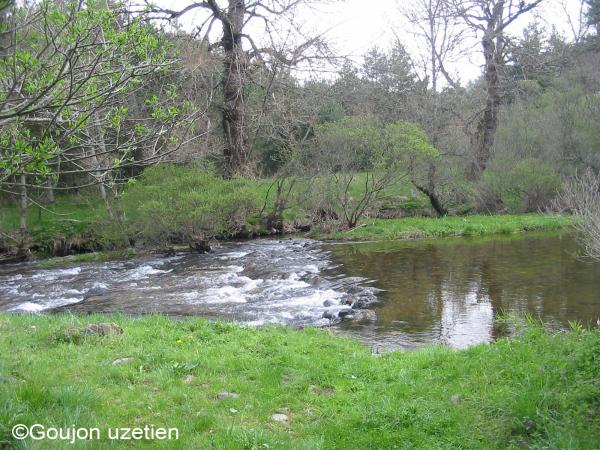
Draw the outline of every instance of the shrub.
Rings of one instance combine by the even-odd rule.
[[[515,166],[508,170],[501,170],[493,168],[488,169],[484,174],[480,190],[488,199],[495,194],[510,211],[517,212],[533,212],[547,208],[555,196],[560,186],[560,178],[555,167],[551,164],[534,158],[528,158],[518,162]]]
[[[314,171],[322,176],[326,186],[318,188],[320,203],[325,204],[330,211],[334,205],[338,210],[337,216],[342,217],[349,228],[354,228],[360,219],[379,207],[386,195],[386,190],[409,176],[410,168],[415,166],[420,159],[438,156],[438,152],[430,143],[425,132],[415,124],[404,122],[382,124],[370,117],[346,117],[341,120],[320,125],[315,130],[315,151],[311,156]],[[322,205],[318,205],[317,212],[324,209]]]
[[[196,168],[171,165],[160,165],[146,170],[139,181],[127,188],[123,196],[123,205],[127,218],[129,229],[137,241],[153,244],[169,242],[184,243],[194,240],[230,236],[242,230],[245,226],[247,216],[257,210],[259,202],[257,193],[250,180],[238,179],[224,180],[211,171]]]

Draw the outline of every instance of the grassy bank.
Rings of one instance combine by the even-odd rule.
[[[0,441],[9,448],[116,448],[115,443],[107,440],[60,445],[46,441],[14,441],[10,431],[13,425],[41,423],[47,427],[141,427],[148,425],[179,428],[179,441],[143,441],[146,448],[504,448],[508,447],[551,448],[595,448],[600,440],[599,414],[600,402],[600,331],[548,334],[534,327],[522,337],[460,351],[439,347],[404,353],[391,353],[376,357],[357,342],[314,329],[299,331],[283,328],[252,329],[199,319],[175,320],[157,316],[132,319],[121,316],[24,316],[0,314]],[[93,321],[116,321],[124,330],[124,335],[74,338],[68,327],[80,328]],[[284,414],[287,420],[274,422],[272,414]]]
[[[439,218],[415,217],[396,219],[374,219],[366,220],[364,224],[354,229],[317,235],[320,239],[341,240],[390,240],[445,237],[454,236],[478,236],[496,234],[508,234],[529,231],[552,231],[567,227],[573,223],[570,216],[546,214],[512,214],[510,215],[490,215],[452,216]]]

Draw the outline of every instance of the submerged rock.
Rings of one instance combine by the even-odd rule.
[[[335,312],[334,312],[330,310],[323,311],[322,318],[331,320],[335,318]]]
[[[360,322],[373,322],[377,320],[377,315],[374,311],[366,309],[361,309],[363,310],[358,309],[360,310],[353,310],[352,316],[352,320]]]
[[[353,310],[350,308],[346,309],[344,309],[338,312],[338,316],[341,318],[345,318],[347,316],[353,315]]]

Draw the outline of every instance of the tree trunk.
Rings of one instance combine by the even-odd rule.
[[[476,132],[472,139],[472,145],[475,150],[474,159],[470,165],[468,173],[468,178],[472,180],[478,180],[486,168],[490,158],[495,136],[498,126],[498,110],[501,102],[498,71],[502,64],[498,49],[495,41],[498,37],[495,22],[490,24],[482,40],[482,44],[485,61],[484,70],[484,76],[486,91],[486,102],[484,111],[478,123]]]
[[[114,213],[112,209],[112,207],[110,203],[110,199],[104,182],[103,180],[99,185],[99,189],[108,214],[111,219],[114,219]]]
[[[417,185],[415,184],[416,188],[427,196],[429,199],[432,207],[438,216],[441,217],[447,215],[448,211],[444,207],[439,199],[435,193],[435,191],[424,186]]]
[[[46,186],[47,199],[50,204],[54,204],[55,202],[55,198],[52,179],[51,177],[47,177],[45,182]]]
[[[20,225],[19,228],[19,241],[17,253],[17,257],[26,258],[29,254],[28,238],[27,219],[28,196],[26,182],[26,175],[21,173],[20,178],[19,220]]]
[[[224,139],[224,175],[228,178],[243,174],[245,168],[247,156],[244,116],[244,103],[243,80],[246,67],[245,54],[242,48],[242,29],[244,24],[245,8],[245,0],[229,0],[229,5],[227,13],[227,20],[223,22],[223,35],[222,44],[224,51],[224,71],[222,80],[224,100],[222,115],[222,124]]]
[[[95,131],[97,142],[102,160],[102,162],[98,157],[95,145],[91,146],[92,158],[92,163],[96,169],[101,169],[103,164],[107,164],[108,154],[106,145],[104,132],[100,126],[96,124]],[[112,220],[114,217],[114,213],[110,203],[110,199],[106,188],[105,181],[109,173],[106,172],[98,177],[99,183],[99,190],[106,209],[109,216]],[[99,121],[98,112],[94,116],[94,120]]]

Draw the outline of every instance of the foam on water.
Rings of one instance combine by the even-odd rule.
[[[34,312],[38,312],[43,310],[44,309],[45,309],[43,305],[35,303],[29,302],[25,302],[9,309],[8,311]]]
[[[346,302],[362,295],[374,298],[372,292],[362,284],[363,279],[353,279],[327,273],[330,266],[329,253],[322,250],[317,242],[308,240],[258,240],[235,244],[226,244],[211,254],[190,254],[161,259],[155,258],[99,263],[87,263],[83,266],[50,270],[37,268],[33,265],[23,265],[21,273],[9,273],[4,279],[0,271],[0,309],[16,311],[39,312],[50,309],[66,308],[75,312],[118,311],[135,313],[162,312],[173,315],[186,315],[195,314],[230,319],[256,326],[262,324],[328,325],[331,321],[322,317],[331,317],[345,307]]]
[[[154,268],[150,265],[143,265],[141,266],[129,271],[127,275],[125,276],[124,280],[134,280],[147,279],[150,275],[163,274],[168,273],[172,271],[172,269],[168,270],[163,270]]]
[[[73,297],[69,298],[54,298],[47,301],[43,303],[25,302],[11,308],[7,311],[22,312],[28,312],[35,313],[43,311],[48,309],[70,305],[78,303],[82,301],[84,297]]]
[[[74,268],[65,269],[49,270],[43,270],[39,272],[32,275],[31,277],[33,280],[54,281],[66,277],[70,276],[79,275],[82,269],[79,266]]]

